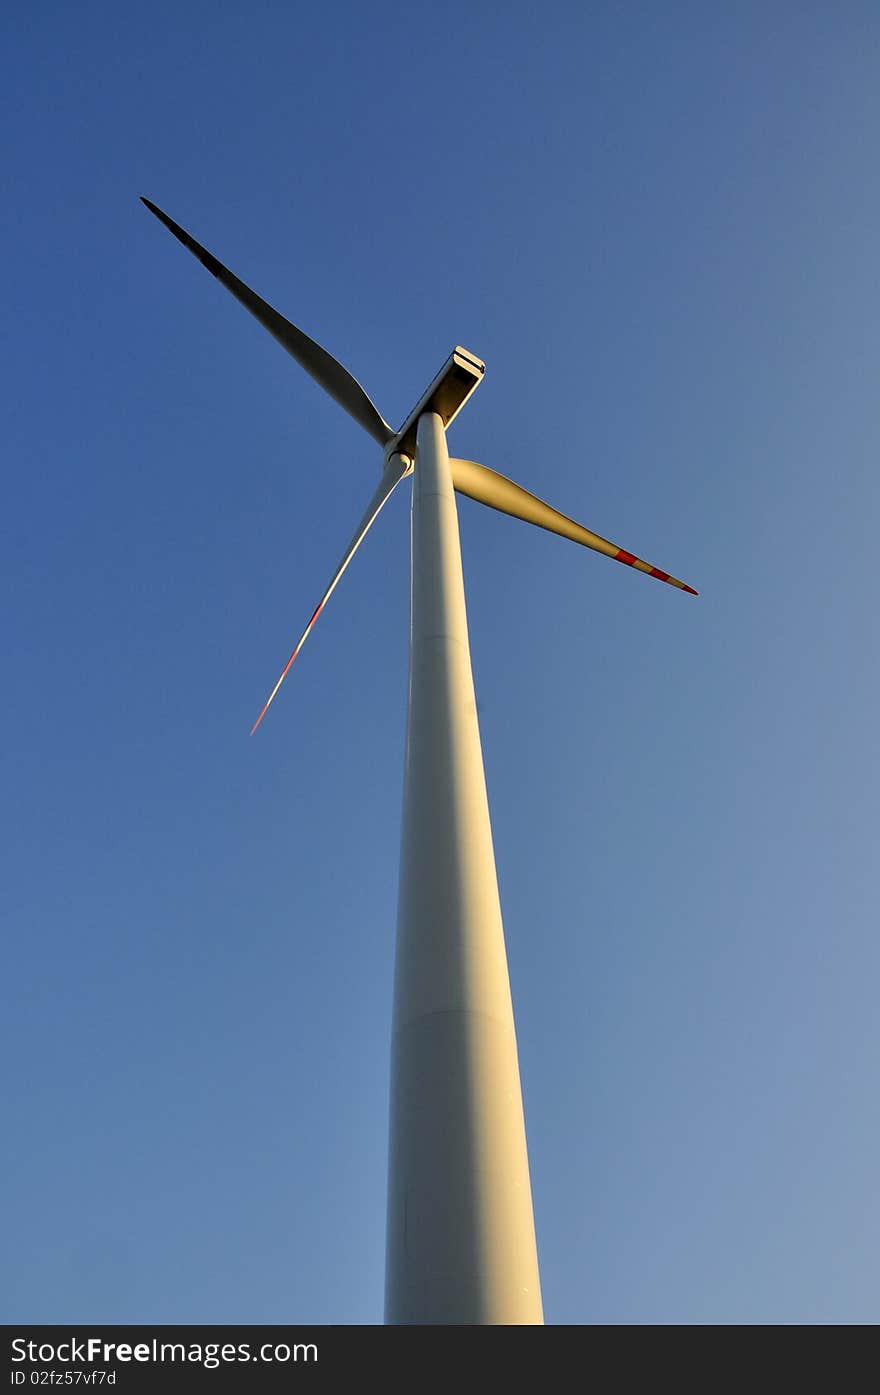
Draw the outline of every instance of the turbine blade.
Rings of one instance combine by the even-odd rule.
[[[206,268],[272,335],[310,375],[332,397],[384,448],[395,434],[356,379],[331,355],[252,291],[166,214],[143,195],[140,200]]]
[[[313,613],[251,730],[251,736],[255,733],[318,618],[372,524],[395,488],[411,468],[396,454],[391,457],[381,481],[359,525],[330,582]]]
[[[454,458],[450,462],[454,486],[457,491],[490,507],[569,539],[693,595],[699,594],[695,589],[579,524],[506,477],[476,462]]]

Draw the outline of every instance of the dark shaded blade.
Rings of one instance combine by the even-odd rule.
[[[336,359],[258,296],[166,214],[148,199],[141,197],[141,201],[237,300],[247,309],[314,379],[323,388],[384,448],[394,433],[358,382]]]
[[[579,524],[506,477],[476,462],[455,458],[450,460],[453,482],[456,490],[481,503],[569,539],[693,595],[700,594],[688,585]]]

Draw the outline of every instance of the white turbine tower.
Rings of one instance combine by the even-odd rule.
[[[536,1324],[543,1318],[515,1032],[471,666],[454,491],[576,542],[695,595],[694,589],[578,524],[510,480],[478,463],[448,457],[445,430],[483,378],[484,364],[458,346],[398,432],[387,424],[356,380],[335,359],[254,293],[155,205],[143,198],[144,204],[263,325],[318,383],[376,440],[383,450],[382,478],[336,571],[253,726],[256,730],[320,613],[383,505],[400,481],[412,473],[412,606],[409,696],[394,999],[386,1273],[386,1322],[396,1323]]]

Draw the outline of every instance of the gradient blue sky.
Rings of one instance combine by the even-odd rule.
[[[399,422],[457,341],[487,360],[486,382],[449,433],[451,448],[510,474],[595,529],[701,589],[699,601],[463,500],[460,511],[474,662],[517,1019],[547,1320],[554,1323],[877,1320],[880,1287],[876,563],[878,488],[880,13],[873,3],[430,5],[98,4],[7,7],[3,21],[4,190],[3,806],[5,1251],[0,1312],[6,1321],[361,1322],[382,1319],[388,1056],[407,663],[409,490],[396,495],[346,577],[257,737],[247,732],[375,485],[377,449],[137,202],[145,193],[353,370],[392,422]]]

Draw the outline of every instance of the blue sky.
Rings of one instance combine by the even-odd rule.
[[[396,424],[458,341],[487,361],[486,381],[449,433],[452,450],[503,470],[588,525],[701,589],[699,601],[464,500],[460,512],[474,664],[517,1020],[547,1321],[556,1323],[876,1320],[880,1256],[876,610],[880,18],[874,5],[488,4],[448,16],[427,5],[93,5],[8,8],[3,23],[6,462],[0,567],[4,604],[2,801],[7,1250],[0,1305],[6,1321],[375,1322],[381,1320],[389,1035],[407,663],[408,490],[396,494],[349,571],[256,738],[247,732],[376,483],[376,447],[137,203],[145,193],[349,367]]]

